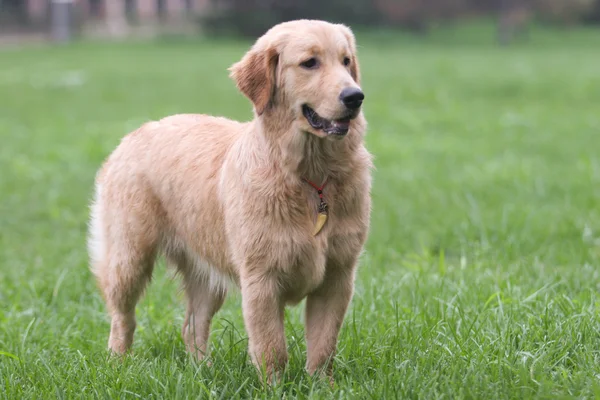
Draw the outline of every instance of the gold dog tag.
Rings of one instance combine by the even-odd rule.
[[[318,211],[318,214],[315,226],[313,233],[313,236],[316,236],[322,229],[327,220],[328,216],[328,208],[327,203],[322,200],[321,201]]]
[[[320,203],[318,209],[318,213],[317,218],[313,232],[313,236],[315,236],[321,231],[327,220],[328,216],[328,206],[324,199],[323,190],[327,182],[327,177],[321,186],[318,185],[305,178],[301,178],[310,185],[316,190],[318,195],[320,199]]]

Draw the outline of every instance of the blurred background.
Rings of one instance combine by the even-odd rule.
[[[518,38],[527,39],[529,25],[535,22],[567,28],[580,24],[600,25],[600,0],[334,0],[326,2],[321,0],[38,0],[0,0],[0,41],[51,40],[63,41],[79,37],[122,37],[150,36],[161,34],[212,34],[258,36],[275,23],[287,20],[301,18],[316,18],[342,22],[355,26],[370,27],[395,27],[420,35],[427,35],[433,28],[454,24],[460,21],[479,19],[493,19],[496,29],[496,40],[502,44],[508,44]]]
[[[338,393],[319,389],[303,374],[304,350],[301,306],[286,312],[293,386],[286,383],[271,398],[600,398],[600,0],[0,0],[0,399],[77,398],[189,398],[191,394],[227,398],[267,398],[246,359],[246,341],[239,296],[231,295],[213,324],[214,367],[191,368],[180,334],[185,313],[182,295],[161,260],[154,272],[153,282],[139,306],[134,356],[122,365],[113,364],[104,353],[110,327],[103,302],[87,263],[86,234],[95,173],[123,136],[146,122],[177,113],[205,113],[240,120],[252,119],[252,107],[228,76],[227,68],[242,57],[256,37],[281,20],[316,18],[349,24],[357,37],[368,130],[365,142],[375,157],[371,232],[358,274],[355,298],[340,337]]]

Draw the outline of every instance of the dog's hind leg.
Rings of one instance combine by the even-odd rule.
[[[156,254],[157,244],[155,230],[150,227],[147,218],[143,218],[137,207],[115,207],[108,210],[107,205],[98,192],[96,201],[92,208],[89,245],[92,267],[111,316],[111,327],[108,345],[109,349],[118,354],[124,354],[131,346],[136,325],[135,318],[135,307],[143,291],[151,277]]]
[[[188,303],[186,315],[182,330],[183,339],[189,352],[193,354],[198,360],[202,360],[208,353],[208,341],[212,319],[223,304],[226,297],[226,287],[211,267],[203,263],[192,263],[185,255],[170,261],[176,264],[179,271],[183,277],[185,290]]]
[[[136,325],[135,316],[135,307],[142,293],[151,277],[154,260],[154,254],[142,255],[138,254],[130,258],[112,258],[106,266],[106,273],[100,279],[107,305],[111,315],[111,327],[108,346],[114,353],[124,354],[131,346]]]

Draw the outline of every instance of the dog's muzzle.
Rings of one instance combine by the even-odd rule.
[[[358,111],[357,109],[340,119],[328,120],[320,116],[311,108],[307,105],[303,105],[302,110],[303,114],[313,129],[321,130],[328,135],[343,136],[347,134],[350,126],[350,121],[358,116]]]

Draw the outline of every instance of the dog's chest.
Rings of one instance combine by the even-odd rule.
[[[288,283],[287,292],[288,301],[294,303],[299,301],[322,284],[325,278],[328,266],[344,267],[344,263],[350,262],[360,250],[365,229],[361,227],[361,217],[359,213],[360,208],[354,199],[346,197],[343,192],[336,191],[334,187],[329,190],[323,189],[323,201],[328,204],[327,219],[321,230],[315,234],[315,225],[318,224],[320,198],[315,192],[308,192],[304,204],[305,212],[296,220],[287,226],[301,228],[301,235],[296,235],[296,238],[302,238],[294,244],[290,242],[290,257],[293,261],[289,266],[285,279]],[[350,263],[347,268],[353,268]]]
[[[269,185],[265,187],[258,184],[271,180],[263,179],[242,195],[228,196],[225,203],[225,217],[232,261],[239,266],[276,279],[286,302],[295,304],[323,284],[329,264],[346,265],[351,269],[353,255],[359,253],[365,228],[360,226],[366,220],[360,213],[369,207],[364,207],[353,191],[332,181],[323,189],[323,199],[328,205],[327,221],[318,233],[314,235],[319,211],[320,195],[309,185]]]
[[[327,251],[320,242],[318,243],[314,242],[308,242],[292,255],[293,262],[286,268],[282,270],[282,277],[281,281],[287,303],[296,303],[300,301],[309,293],[321,285],[325,276],[327,260]]]

